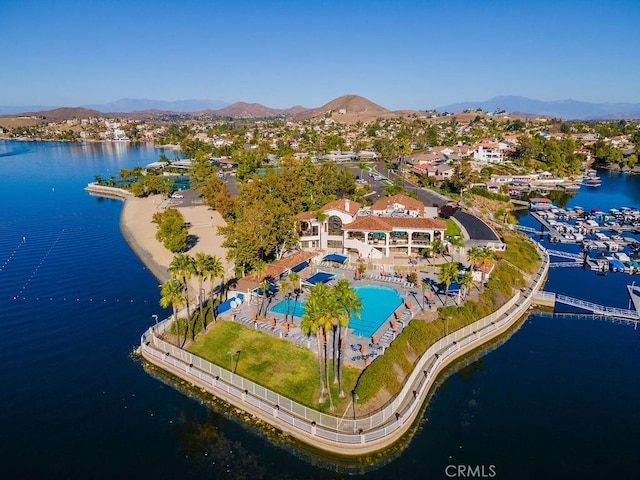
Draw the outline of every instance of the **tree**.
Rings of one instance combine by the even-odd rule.
[[[190,307],[189,300],[189,282],[192,276],[195,272],[195,270],[193,258],[185,254],[177,254],[171,262],[168,270],[176,280],[180,282],[183,288],[185,295],[188,320],[188,323],[191,319]],[[192,328],[192,340],[195,340],[195,328]]]
[[[163,243],[166,248],[173,252],[179,252],[186,249],[188,236],[188,231],[182,215],[176,208],[170,208],[162,212],[155,212],[152,218],[152,222],[158,224],[159,228],[155,235],[157,240]]]
[[[266,296],[268,291],[269,285],[265,278],[266,271],[267,267],[266,262],[260,260],[255,263],[255,274],[259,283],[258,287],[261,291],[260,295],[261,299],[258,310],[258,315],[262,315],[262,309],[265,303]]]
[[[458,276],[458,264],[454,262],[450,262],[445,264],[441,265],[441,269],[438,275],[438,280],[445,284],[445,295],[448,297],[449,288],[451,284]]]
[[[214,305],[213,298],[213,281],[214,279],[222,276],[224,272],[219,258],[203,252],[197,252],[194,257],[193,264],[194,268],[194,272],[199,282],[199,298],[200,316],[202,323],[203,331],[206,331],[207,324],[206,321],[206,317],[203,312],[204,296],[204,291],[203,284],[205,280],[210,279],[212,284],[211,289],[211,302],[210,306],[213,314]]]
[[[464,290],[464,296],[466,297],[470,288],[473,284],[473,274],[470,272],[465,272],[460,279],[460,288]]]
[[[480,264],[483,253],[480,247],[475,246],[470,248],[467,252],[467,257],[469,261],[471,266],[474,270],[478,268]]]
[[[161,289],[160,305],[164,308],[171,306],[173,311],[174,323],[176,330],[176,336],[179,337],[179,327],[178,310],[185,304],[186,298],[184,294],[183,287],[177,280],[173,279],[162,284]],[[186,342],[186,339],[188,331],[188,321],[187,321],[185,333],[185,339],[180,347],[182,348]]]
[[[315,216],[319,224],[319,243],[318,248],[322,249],[322,232],[324,228],[324,223],[328,218],[328,214],[327,214],[323,211],[319,209],[319,210],[316,211]]]
[[[323,328],[324,326],[322,318],[325,314],[326,310],[326,299],[328,296],[328,286],[322,283],[318,283],[311,288],[309,295],[305,304],[305,312],[302,317],[301,324],[301,328],[304,334],[308,335],[313,334],[316,336],[316,344],[318,361],[320,386],[319,403],[324,403],[325,388],[323,368],[324,359],[323,348],[324,340],[323,335],[324,333]]]
[[[280,282],[279,289],[282,293],[285,299],[285,323],[288,321],[291,298],[292,287],[291,282],[287,280],[289,279],[285,279]]]
[[[334,288],[335,298],[337,299],[338,307],[341,311],[338,315],[338,344],[339,348],[337,381],[339,386],[339,397],[342,398],[345,396],[343,385],[342,371],[347,328],[351,317],[361,318],[361,311],[363,307],[361,299],[350,285],[349,281],[343,278],[339,280]]]
[[[487,272],[489,266],[492,265],[496,258],[494,251],[486,246],[481,249],[480,264],[482,268],[482,276],[483,282],[484,284]]]
[[[420,284],[422,293],[421,300],[422,298],[422,302],[421,309],[424,310],[425,308],[426,300],[426,290],[430,287],[429,283],[425,280],[423,280]]]
[[[467,160],[461,160],[454,165],[454,171],[450,180],[449,181],[450,184],[454,189],[462,194],[463,190],[468,188],[471,182],[472,174],[471,163]]]
[[[224,283],[224,268],[222,262],[220,258],[214,255],[211,258],[207,267],[208,269],[208,278],[211,283],[210,296],[211,307],[212,313],[212,317],[216,318],[217,316],[215,314],[216,310],[214,306],[214,282],[216,278],[220,278],[222,280],[219,291],[221,296],[223,291],[222,287]]]
[[[216,177],[214,168],[209,158],[208,154],[201,150],[198,150],[195,154],[195,158],[193,159],[189,169],[190,183],[191,187],[195,190],[200,191],[210,177]]]

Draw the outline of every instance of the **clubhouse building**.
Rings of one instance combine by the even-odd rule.
[[[343,254],[356,253],[358,257],[366,260],[397,256],[410,256],[418,254],[437,238],[444,240],[444,233],[446,229],[446,222],[437,218],[437,207],[427,207],[420,201],[405,195],[398,194],[390,197],[381,198],[368,208],[359,203],[345,198],[327,204],[321,208],[323,215],[318,215],[314,212],[303,212],[298,215],[299,221],[298,232],[300,240],[300,247],[305,250],[328,250],[339,251]]]

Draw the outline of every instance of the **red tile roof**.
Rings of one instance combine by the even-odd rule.
[[[405,195],[401,194],[397,194],[395,195],[381,198],[374,203],[371,207],[371,211],[382,211],[386,210],[388,206],[395,204],[399,204],[404,205],[407,209],[414,210],[418,210],[422,216],[424,209],[424,204],[420,201]]]
[[[410,217],[380,217],[372,215],[373,216],[358,217],[351,223],[343,226],[343,230],[348,231],[378,231],[391,232],[394,228],[399,229],[407,228],[408,229],[435,229],[446,230],[446,221],[438,219],[429,219],[420,217],[416,218]]]
[[[342,198],[335,201],[329,203],[322,207],[322,211],[326,211],[332,209],[336,209],[354,215],[363,205],[355,201],[344,198]],[[348,203],[348,209],[347,206],[347,201]]]
[[[246,276],[242,280],[246,280],[259,283],[265,278],[272,277],[277,279],[279,276],[287,270],[293,267],[318,255],[318,252],[298,251],[290,255],[267,265],[265,271],[264,277],[260,278],[255,272]]]

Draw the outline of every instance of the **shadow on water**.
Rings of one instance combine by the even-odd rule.
[[[9,157],[21,155],[30,151],[30,150],[26,145],[24,146],[20,146],[8,151],[4,151],[0,150],[0,157]]]
[[[227,453],[226,449],[240,451],[243,447],[224,437],[220,427],[222,418],[229,419],[254,435],[262,438],[277,449],[285,450],[295,457],[314,467],[319,467],[339,475],[362,475],[379,469],[397,459],[407,448],[416,434],[430,425],[425,412],[432,398],[437,391],[452,375],[459,373],[462,379],[469,378],[483,369],[483,357],[498,348],[510,339],[526,321],[528,313],[517,321],[509,330],[453,362],[440,373],[421,408],[417,419],[406,434],[390,448],[372,454],[353,457],[340,456],[316,449],[293,438],[268,424],[173,375],[143,360],[140,363],[148,374],[209,408],[209,414],[202,422],[192,421],[184,423],[180,433],[181,443],[186,450],[197,448],[201,459],[216,452]],[[260,466],[252,453],[246,452],[240,456],[249,464],[241,466],[255,472],[254,478],[264,476],[264,460]],[[191,437],[199,437],[204,435],[207,441],[197,442]],[[277,478],[290,478],[283,473]],[[212,464],[210,469],[223,468]],[[227,464],[231,465],[232,459],[226,459]],[[232,468],[241,468],[239,464]],[[235,454],[232,461],[237,461]]]

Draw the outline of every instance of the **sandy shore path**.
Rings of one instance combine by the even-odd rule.
[[[135,253],[160,282],[164,282],[170,278],[167,269],[175,255],[165,248],[155,237],[157,226],[151,222],[153,214],[159,210],[162,201],[159,194],[145,198],[130,197],[125,200],[120,219],[121,230],[127,242]],[[221,260],[228,277],[229,263],[226,258],[226,249],[222,248],[223,237],[217,235],[217,227],[226,223],[219,213],[204,205],[185,206],[174,205],[184,216],[185,222],[190,223],[189,234],[196,239],[195,245],[190,248],[186,253],[192,256],[198,252],[202,252],[218,256]],[[197,280],[193,279],[191,283],[193,288],[197,289]]]

